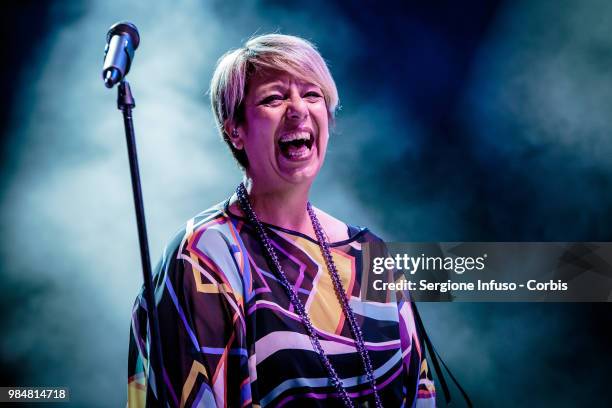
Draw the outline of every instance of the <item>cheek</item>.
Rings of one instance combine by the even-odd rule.
[[[325,155],[326,153],[327,148],[329,139],[329,134],[326,132],[320,134],[319,150],[321,155]]]
[[[329,136],[329,121],[327,109],[324,105],[323,108],[317,110],[315,115],[313,115],[314,120],[316,121],[316,125],[318,129],[321,144],[326,146]]]
[[[328,127],[329,117],[329,113],[326,105],[323,101],[313,106],[310,112],[312,118],[316,121],[319,126],[324,127]]]
[[[275,148],[275,134],[278,124],[278,120],[275,115],[270,112],[249,112],[247,132],[245,139],[245,149],[254,156],[257,154],[268,152],[274,152]]]

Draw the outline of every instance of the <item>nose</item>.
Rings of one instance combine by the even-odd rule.
[[[302,121],[307,118],[308,114],[308,108],[306,103],[301,96],[297,93],[293,92],[289,98],[289,102],[286,113],[288,118],[294,121]]]

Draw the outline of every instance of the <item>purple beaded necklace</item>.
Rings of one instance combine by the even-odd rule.
[[[341,397],[346,407],[354,407],[353,403],[337,373],[325,353],[320,343],[319,337],[315,330],[305,309],[283,271],[275,251],[266,232],[250,204],[245,186],[241,182],[236,191],[239,203],[243,212],[255,227],[260,240],[266,254],[274,267],[275,271],[291,302],[307,331],[312,344],[328,374],[332,383]],[[369,382],[374,394],[376,408],[382,408],[382,403],[379,396],[368,351],[365,346],[362,332],[350,307],[346,293],[343,288],[323,230],[309,201],[307,209],[316,236],[332,280],[336,294],[349,324],[350,331],[355,339],[356,347],[362,361]]]

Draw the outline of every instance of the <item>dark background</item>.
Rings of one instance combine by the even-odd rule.
[[[52,2],[38,1],[1,2],[0,148],[0,386],[69,386],[77,406],[119,406],[125,401],[128,334],[131,305],[141,283],[139,257],[121,117],[115,106],[115,92],[104,89],[100,76],[106,30],[117,20],[133,20],[143,37],[130,77],[137,104],[135,118],[152,255],[158,257],[167,239],[185,220],[229,195],[241,176],[215,130],[206,92],[216,59],[254,34],[276,31],[312,39],[329,63],[339,89],[341,106],[325,166],[313,190],[316,205],[351,223],[366,225],[389,241],[610,241],[612,237],[612,142],[609,129],[612,122],[612,3],[601,1],[525,1],[351,2],[214,1],[146,2],[108,0]],[[603,406],[612,404],[610,381],[612,312],[609,304],[557,304],[448,303],[420,305],[432,339],[478,406]]]

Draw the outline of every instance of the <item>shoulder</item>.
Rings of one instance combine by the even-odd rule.
[[[334,242],[343,241],[349,239],[349,232],[351,229],[349,225],[324,211],[322,209],[315,207],[315,213],[321,225],[328,236],[329,242]]]
[[[329,236],[331,242],[337,242],[354,239],[361,243],[372,242],[381,242],[383,241],[379,236],[374,233],[367,227],[347,223],[337,218],[318,208],[315,209],[316,214],[325,230]]]
[[[206,258],[211,259],[215,258],[222,253],[228,253],[228,249],[232,249],[236,235],[232,230],[231,220],[225,212],[223,203],[219,203],[203,211],[185,222],[174,234],[164,249],[161,262],[162,264],[166,264],[174,260],[183,259],[188,261],[198,258]]]
[[[213,206],[190,219],[178,230],[168,242],[154,270],[154,285],[157,291],[161,291],[170,285],[174,288],[191,288],[199,291],[206,282],[216,285],[223,283],[237,294],[241,293],[241,269],[243,264],[240,260],[241,244],[234,225],[221,204]]]

